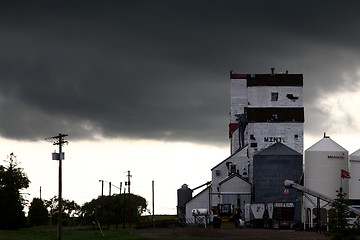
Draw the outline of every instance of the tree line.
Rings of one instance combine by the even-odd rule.
[[[44,200],[40,198],[33,198],[29,206],[29,210],[26,217],[24,209],[28,204],[21,191],[29,187],[30,181],[24,170],[18,166],[18,162],[15,155],[11,153],[6,161],[6,165],[0,165],[0,229],[17,229],[28,226],[32,226],[52,224],[57,224],[58,218],[58,197],[56,196],[48,200]],[[82,224],[89,225],[93,224],[120,225],[135,223],[140,219],[141,214],[147,210],[147,200],[140,196],[132,194],[115,194],[111,196],[101,196],[86,203],[81,206],[75,202],[67,199],[62,199],[62,225],[78,225]]]

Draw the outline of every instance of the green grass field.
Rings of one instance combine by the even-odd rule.
[[[97,227],[93,226],[75,227],[63,227],[62,234],[62,240],[90,240],[109,239],[116,240],[120,239],[124,240],[149,239],[154,239],[148,236],[146,237],[134,234],[130,234],[122,229],[122,225],[117,228],[111,225],[110,230],[107,230],[107,226],[108,225],[104,224],[101,230]],[[40,227],[22,229],[20,230],[0,230],[0,240],[57,240],[57,226],[38,226]],[[155,216],[156,221],[169,220],[174,220],[176,216],[172,215],[159,215]],[[148,222],[152,223],[152,216],[144,216],[142,221]]]
[[[110,230],[107,230],[107,226],[106,223],[103,227],[102,231],[97,227],[93,226],[77,227],[63,227],[62,236],[62,240],[89,240],[110,239],[114,240],[121,239],[153,239],[150,237],[146,237],[128,233],[122,229],[122,225],[117,228],[115,226],[111,226]],[[8,230],[0,230],[0,240],[57,240],[57,226],[41,226],[34,228],[28,228],[14,231]],[[157,215],[155,217],[156,221],[173,220],[177,217],[174,215]],[[144,216],[141,221],[152,223],[152,216]]]
[[[99,240],[103,239],[120,240],[153,240],[157,239],[178,240],[194,240],[217,239],[212,236],[211,237],[207,234],[207,238],[203,235],[193,234],[186,234],[186,232],[191,232],[198,233],[198,229],[204,229],[202,227],[191,225],[184,228],[179,226],[171,225],[167,227],[158,229],[166,230],[166,229],[173,233],[172,230],[176,231],[178,236],[170,234],[162,237],[157,236],[157,234],[147,234],[142,231],[135,231],[128,228],[123,229],[121,224],[118,229],[114,226],[110,226],[110,230],[107,230],[107,225],[103,225],[103,229],[101,230],[93,224],[92,226],[63,227],[62,236],[62,240]],[[53,225],[48,226],[40,226],[33,228],[28,228],[14,231],[6,230],[0,230],[0,240],[57,240],[57,227]],[[156,221],[175,221],[175,216],[165,215],[163,216],[155,216]],[[235,228],[233,223],[225,223],[220,227],[224,230],[228,229],[230,230]],[[142,221],[146,223],[152,223],[152,216],[144,216]],[[256,240],[268,239],[270,236],[262,235]],[[241,235],[243,230],[238,229],[234,229]],[[186,231],[184,235],[182,235],[182,231]],[[280,239],[272,238],[272,240],[278,240]],[[128,233],[132,231],[136,233]],[[131,226],[134,228],[135,224]]]

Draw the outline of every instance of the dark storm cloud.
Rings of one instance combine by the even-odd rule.
[[[206,142],[227,142],[227,129],[230,100],[229,70],[244,73],[267,73],[272,66],[278,70],[304,74],[304,103],[307,108],[307,131],[316,131],[325,115],[316,114],[316,100],[324,94],[330,94],[346,88],[359,81],[356,74],[359,63],[359,32],[356,26],[360,19],[356,11],[360,4],[348,2],[346,4],[308,1],[214,1],[75,1],[50,3],[45,1],[1,3],[0,10],[0,110],[2,114],[0,132],[2,136],[18,139],[36,139],[59,132],[69,133],[75,138],[90,138],[95,135],[115,137],[161,139]]]

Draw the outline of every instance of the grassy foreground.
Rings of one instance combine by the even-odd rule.
[[[144,237],[138,236],[134,234],[131,234],[121,230],[116,229],[112,230],[104,230],[103,233],[99,230],[92,229],[70,230],[69,229],[62,232],[62,240],[89,240],[110,239],[114,240],[121,239],[144,239]],[[25,229],[14,231],[8,230],[4,230],[0,231],[0,240],[57,240],[57,234],[56,230],[47,228],[43,229],[36,229],[28,228],[30,229]]]
[[[209,235],[200,237],[198,234],[190,235],[187,234],[183,235],[177,231],[178,235],[151,235],[147,234],[141,235],[141,233],[130,233],[126,230],[113,228],[109,230],[104,230],[103,233],[98,229],[90,228],[89,227],[80,229],[70,228],[64,229],[62,236],[62,240],[101,240],[105,239],[118,240],[153,240],[157,239],[162,240],[198,240],[221,239],[238,239],[238,236],[224,238],[220,236],[209,236]],[[15,231],[5,230],[0,230],[0,240],[57,240],[57,236],[56,227],[45,227],[40,229],[39,228],[35,229],[29,228]],[[254,237],[254,236],[242,238],[240,239],[273,240],[286,240],[303,239],[322,240],[325,238],[318,235],[314,238],[313,236],[309,238],[305,236],[300,238],[295,238],[288,236],[289,238],[282,236],[269,236],[265,234]],[[191,228],[195,230],[201,228]],[[239,230],[240,235],[243,230]],[[180,229],[171,229],[175,231]]]

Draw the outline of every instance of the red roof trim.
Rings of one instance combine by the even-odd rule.
[[[234,75],[231,71],[230,74],[230,78],[233,79],[247,79],[247,74],[238,74],[234,73]]]
[[[233,133],[238,127],[238,123],[230,123],[229,126],[229,138],[231,138]]]

